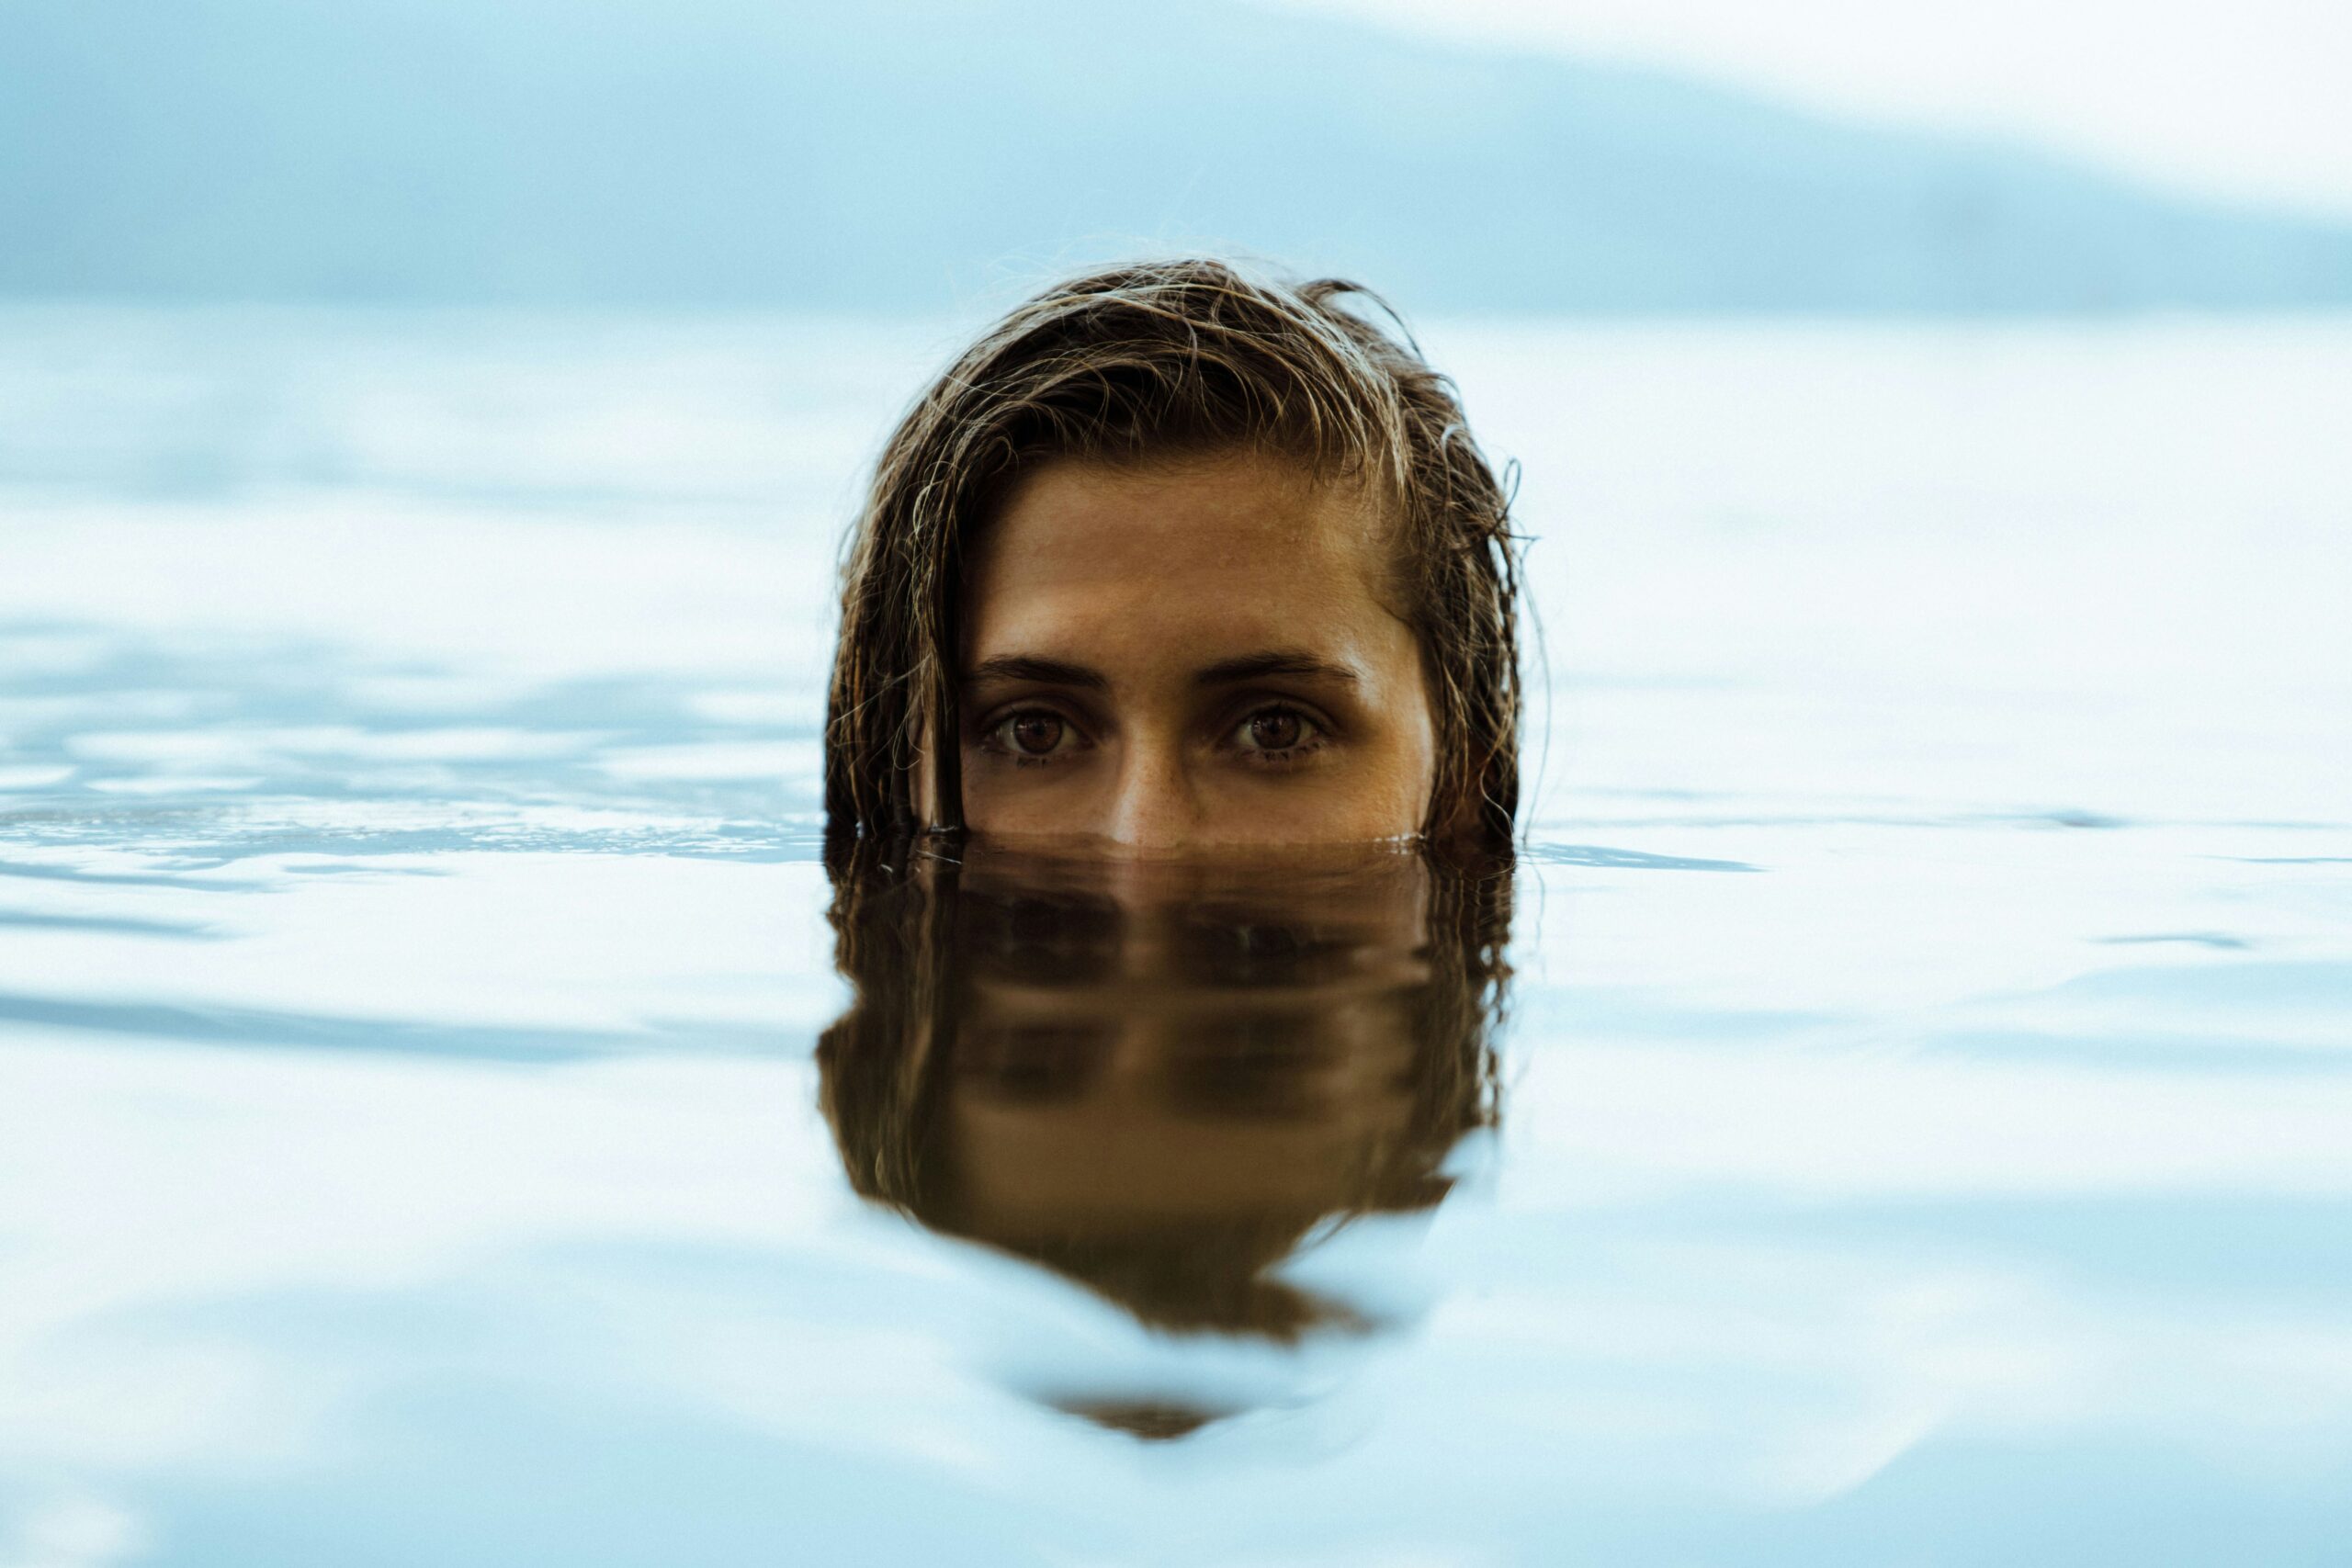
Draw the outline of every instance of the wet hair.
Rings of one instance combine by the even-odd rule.
[[[972,1053],[972,972],[1017,947],[1040,984],[1068,983],[1099,966],[1103,937],[1084,897],[1032,870],[1018,888],[975,894],[964,886],[964,867],[915,841],[866,840],[838,848],[831,865],[836,960],[854,998],[818,1044],[819,1098],[853,1190],[942,1235],[980,1242],[1056,1272],[1162,1332],[1240,1334],[1285,1343],[1315,1329],[1371,1327],[1350,1308],[1284,1281],[1273,1269],[1310,1237],[1364,1214],[1423,1212],[1441,1203],[1453,1186],[1446,1157],[1466,1134],[1494,1124],[1499,1111],[1494,1037],[1507,1011],[1511,881],[1508,859],[1427,856],[1425,972],[1390,996],[1389,1018],[1409,1045],[1397,1084],[1410,1106],[1403,1127],[1368,1147],[1337,1211],[1271,1210],[1216,1220],[1145,1223],[1119,1235],[987,1235],[973,1220],[948,1112],[951,1089]],[[1248,986],[1250,976],[1227,972],[1225,984]]]
[[[1019,306],[979,338],[917,400],[883,448],[844,560],[843,605],[825,728],[825,795],[830,835],[873,835],[962,827],[956,713],[962,561],[972,536],[1022,475],[1057,457],[1134,464],[1239,448],[1298,461],[1319,481],[1357,485],[1383,513],[1395,540],[1397,605],[1418,637],[1432,713],[1437,766],[1424,830],[1428,837],[1499,845],[1510,840],[1518,795],[1517,579],[1506,489],[1471,436],[1453,384],[1431,368],[1382,301],[1356,285],[1331,279],[1295,283],[1249,275],[1224,261],[1193,258],[1117,267],[1064,280]],[[939,820],[918,821],[916,777],[929,758]]]

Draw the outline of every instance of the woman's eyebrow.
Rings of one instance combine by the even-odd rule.
[[[1306,677],[1353,682],[1359,678],[1354,671],[1300,650],[1279,649],[1223,660],[1200,670],[1193,678],[1196,685],[1208,686],[1230,684],[1270,676]]]
[[[1084,667],[1030,656],[1010,655],[981,660],[966,674],[967,684],[978,684],[996,681],[1012,681],[1078,687],[1096,691],[1107,691],[1110,683],[1102,673]]]

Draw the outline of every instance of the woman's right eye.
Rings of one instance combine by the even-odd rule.
[[[1058,714],[1047,709],[1025,709],[1008,714],[993,724],[987,737],[993,747],[1020,761],[1046,761],[1077,750],[1083,744],[1074,727]]]

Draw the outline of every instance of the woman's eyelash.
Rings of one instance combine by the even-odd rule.
[[[1235,748],[1257,765],[1275,765],[1294,760],[1318,750],[1329,738],[1329,728],[1313,716],[1292,705],[1279,704],[1260,707],[1246,715],[1230,732]]]
[[[1324,748],[1334,736],[1329,722],[1297,704],[1262,703],[1227,723],[1221,745],[1249,766],[1276,768],[1296,763]],[[978,742],[979,748],[1021,768],[1061,764],[1094,744],[1078,722],[1056,708],[1034,705],[1003,710],[979,725]]]
[[[1055,709],[1035,706],[1013,709],[996,716],[983,726],[980,742],[983,748],[1004,756],[1019,766],[1042,766],[1063,760],[1070,752],[1083,749],[1087,743],[1075,723]]]

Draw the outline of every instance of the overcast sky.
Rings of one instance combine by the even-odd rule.
[[[2023,137],[2202,192],[2352,213],[2352,0],[1264,0],[1379,20],[1440,36],[1667,65],[1848,113]]]

